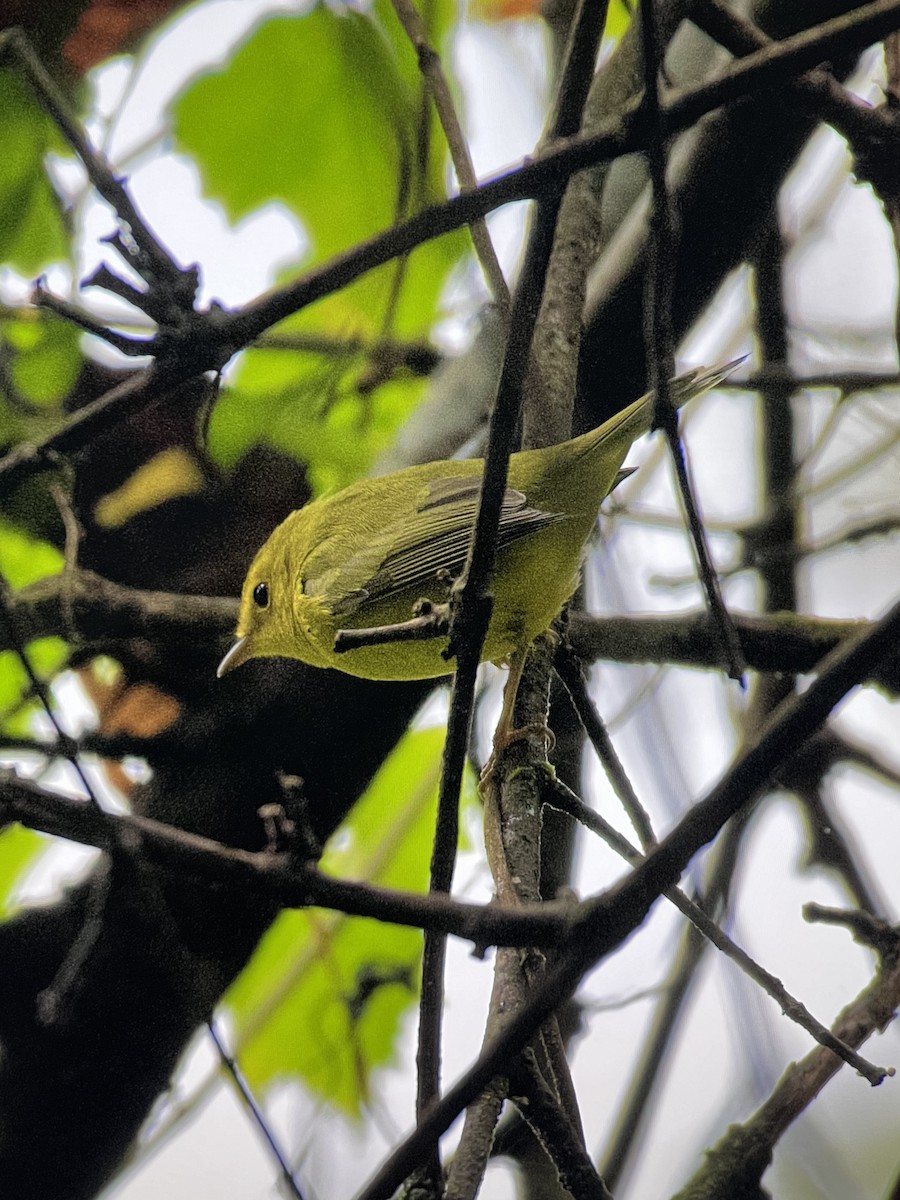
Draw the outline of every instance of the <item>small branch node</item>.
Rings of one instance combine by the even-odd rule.
[[[824,906],[811,901],[802,908],[803,919],[811,923],[821,923],[847,927],[856,941],[871,948],[883,959],[895,958],[900,952],[900,928],[893,926],[883,919],[869,912],[857,909],[847,910]]]

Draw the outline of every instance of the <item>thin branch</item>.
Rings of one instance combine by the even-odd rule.
[[[236,1061],[227,1048],[219,1034],[213,1019],[207,1021],[207,1028],[223,1068],[231,1079],[241,1100],[263,1137],[278,1166],[282,1180],[295,1200],[304,1200],[302,1192],[287,1159],[284,1154]]]
[[[478,182],[469,150],[453,101],[440,56],[430,43],[426,26],[412,0],[392,0],[393,8],[416,53],[420,69],[430,91],[447,143],[455,171],[462,191],[471,191],[477,188]],[[470,224],[472,240],[491,292],[505,320],[509,318],[510,294],[484,219],[480,218]]]
[[[523,446],[533,448],[561,442],[571,436],[578,372],[588,274],[594,262],[599,214],[593,199],[594,182],[583,175],[570,177],[556,213],[538,212],[536,220],[552,218],[555,226],[553,254],[549,263],[531,353],[523,419]],[[593,75],[608,8],[607,0],[581,0],[575,6],[568,33],[554,107],[538,154],[555,139],[575,136],[585,120],[594,80],[601,87],[602,75]]]
[[[49,75],[21,29],[13,28],[0,35],[0,57],[13,56],[18,60],[40,103],[50,115],[66,140],[81,160],[94,187],[129,228],[134,246],[126,256],[145,279],[158,281],[181,296],[190,307],[197,284],[196,268],[185,271],[177,266],[141,216],[125,188],[103,156],[91,146],[65,96]]]
[[[847,1045],[842,1043],[787,990],[779,979],[767,971],[725,933],[703,907],[678,888],[671,888],[663,894],[712,945],[737,965],[740,970],[756,983],[775,1001],[786,1016],[808,1032],[816,1041],[832,1050],[875,1086],[894,1071],[873,1065],[859,1056]],[[544,792],[545,802],[566,812],[596,834],[620,856],[633,865],[642,861],[646,857],[622,835],[559,780],[547,781]]]
[[[650,388],[655,392],[653,427],[669,430],[674,413],[668,383],[674,374],[674,338],[671,315],[675,252],[666,171],[665,141],[662,130],[660,83],[662,63],[656,25],[656,0],[641,0],[639,14],[644,84],[642,107],[649,128],[645,156],[650,180],[652,201],[644,324],[645,345],[648,358]]]
[[[703,1166],[673,1200],[730,1200],[735,1196],[759,1195],[759,1179],[769,1165],[774,1148],[784,1133],[840,1068],[841,1063],[831,1051],[817,1047],[798,1063],[790,1065],[765,1102],[746,1123],[731,1126],[718,1144],[705,1152]],[[833,1026],[834,1034],[855,1047],[863,1043],[873,1032],[884,1029],[894,1018],[900,1001],[900,961],[895,945],[878,976],[839,1016]]]
[[[152,338],[141,339],[124,335],[97,321],[81,309],[50,292],[40,282],[34,287],[31,298],[36,307],[46,309],[79,328],[105,342],[124,355],[132,357],[145,357],[153,351],[155,343]]]
[[[458,841],[458,799],[470,733],[476,675],[492,609],[489,589],[497,544],[501,506],[544,279],[552,248],[553,223],[538,216],[529,239],[524,264],[513,303],[503,367],[490,420],[478,509],[462,576],[451,591],[451,622],[448,652],[456,655],[457,667],[453,679],[438,804],[438,812],[431,864],[431,890],[449,891]],[[417,1113],[420,1119],[439,1094],[440,1034],[442,1013],[444,945],[442,938],[426,935],[418,1048]],[[432,1170],[439,1165],[432,1159]]]
[[[698,570],[724,666],[732,679],[742,680],[746,669],[737,634],[726,610],[690,483],[684,449],[679,435],[677,415],[671,401],[669,381],[674,373],[674,333],[671,315],[676,253],[672,224],[671,206],[666,178],[666,140],[663,134],[660,89],[661,58],[656,27],[655,0],[641,0],[640,21],[645,86],[642,107],[647,116],[650,131],[646,153],[651,189],[651,213],[645,311],[645,343],[648,357],[650,386],[655,390],[653,428],[662,430],[668,443],[683,508],[694,549]]]
[[[526,373],[518,378],[516,408],[525,400],[523,443],[530,448],[562,440],[571,434],[585,283],[589,260],[586,239],[561,220],[565,206],[581,208],[569,185],[542,198],[535,214],[520,291],[534,310],[528,342],[524,343]],[[542,737],[515,743],[487,788],[485,798],[485,840],[500,902],[512,903],[539,896],[541,816],[532,775],[524,767],[547,758]],[[583,0],[575,5],[560,73],[560,82],[547,134],[548,140],[573,135],[581,124],[607,11],[607,3]],[[545,1024],[536,1041],[548,1079],[555,1084],[555,1111],[582,1140],[580,1116],[554,1014]],[[544,647],[528,656],[523,677],[516,685],[515,721],[519,727],[546,724],[550,652]],[[496,1008],[497,978],[486,1036],[490,1036],[501,1017]],[[504,996],[502,1011],[505,1020],[521,1007],[522,997],[514,1001]],[[560,1139],[547,1133],[542,1122],[540,1135],[554,1161],[559,1161],[551,1147]],[[497,974],[504,969],[498,954]],[[589,1176],[599,1182],[588,1162]]]
[[[835,389],[840,391],[842,403],[857,393],[900,386],[900,374],[895,372],[859,371],[844,371],[803,373],[795,370],[786,364],[771,363],[754,370],[738,383],[726,380],[717,386],[717,390],[747,390],[756,391],[774,382],[789,385],[792,392],[810,389]]]
[[[612,1200],[612,1196],[593,1164],[576,1132],[572,1127],[558,1098],[542,1077],[533,1053],[530,1049],[525,1051],[509,1082],[511,1090],[526,1101],[520,1105],[520,1112],[557,1168],[561,1187],[576,1200]]]
[[[565,639],[559,643],[554,661],[554,667],[569,695],[584,730],[606,772],[616,794],[638,837],[641,846],[646,850],[653,846],[656,840],[648,815],[634,789],[603,722],[588,695],[581,663],[572,651],[570,643]]]
[[[849,929],[858,943],[874,950],[883,960],[897,953],[900,934],[897,928],[870,912],[855,910],[843,910],[810,902],[803,907],[803,919],[809,922],[842,926]]]
[[[5,628],[4,638],[16,653],[25,673],[32,691],[39,701],[56,734],[56,743],[62,756],[67,760],[74,770],[89,802],[98,811],[101,806],[79,760],[77,743],[63,728],[52,704],[48,687],[37,674],[26,651],[27,639],[24,635],[11,601],[11,594],[4,578],[0,577],[0,622]],[[66,600],[65,576],[63,608]]]
[[[602,1163],[611,1181],[619,1181],[631,1155],[640,1145],[639,1134],[654,1096],[656,1082],[678,1028],[682,1011],[698,982],[700,965],[710,945],[693,925],[683,928],[666,977],[663,981],[654,1011],[637,1058],[631,1082],[617,1117]],[[702,867],[706,880],[702,894],[697,897],[698,908],[707,913],[724,916],[750,809],[745,809],[726,825]]]
[[[865,868],[865,858],[857,853],[852,834],[833,805],[827,804],[823,779],[829,758],[829,750],[821,744],[828,741],[824,735],[811,740],[806,753],[800,754],[800,760],[812,758],[816,748],[823,749],[822,773],[816,781],[800,779],[797,786],[787,785],[796,798],[807,823],[809,832],[805,861],[810,866],[820,866],[836,875],[846,893],[863,913],[875,915],[889,910],[870,871]],[[819,774],[814,764],[812,769]]]
[[[816,67],[798,78],[785,80],[785,86],[818,115],[846,137],[857,153],[864,177],[880,182],[885,169],[878,160],[887,157],[892,164],[895,158],[898,133],[894,113],[873,107],[853,95],[824,67]],[[747,17],[720,0],[701,0],[692,11],[691,18],[696,25],[716,41],[737,56],[753,54],[779,44]],[[893,34],[889,34],[885,41],[888,48]]]
[[[337,336],[324,333],[294,331],[282,333],[265,333],[253,344],[253,348],[317,354],[327,358],[342,359],[364,356],[371,360],[372,370],[384,374],[388,370],[404,369],[418,376],[429,376],[445,361],[444,356],[426,340],[417,341],[394,338],[376,338],[348,335]]]
[[[431,890],[449,890],[458,839],[458,797],[469,738],[476,672],[493,607],[489,589],[496,551],[501,503],[505,489],[511,451],[531,357],[531,348],[552,249],[563,188],[559,182],[549,194],[542,196],[526,248],[524,263],[512,306],[505,354],[495,401],[491,412],[477,514],[462,576],[454,585],[451,595],[451,622],[448,651],[457,657],[457,670],[454,674],[438,804],[438,813],[431,865]],[[425,943],[418,1051],[417,1114],[421,1117],[439,1093],[440,1038],[444,949],[441,939],[427,935]],[[437,1170],[436,1147],[432,1151],[431,1171]],[[564,79],[574,78],[564,70]]]
[[[433,604],[429,601],[427,611],[406,621],[386,625],[355,629],[341,629],[336,632],[333,647],[335,654],[341,654],[365,646],[388,645],[410,641],[429,640],[439,637],[446,637],[449,629],[450,608],[448,604]]]
[[[873,165],[871,152],[861,165],[862,169],[878,189],[891,230],[895,257],[900,262],[900,196],[898,192],[896,173],[896,152],[889,154],[889,163],[884,161],[886,157],[883,147],[873,146],[869,148],[878,156]],[[886,85],[886,105],[888,113],[895,122],[900,108],[900,34],[894,32],[884,40],[884,53],[887,78]],[[900,294],[895,303],[894,324],[894,338],[898,351],[900,351]]]

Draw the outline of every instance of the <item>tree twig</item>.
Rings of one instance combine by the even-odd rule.
[[[411,0],[391,0],[394,9],[416,53],[421,71],[429,89],[444,133],[461,190],[470,191],[476,188],[478,183],[468,146],[455,107],[439,54],[431,44],[425,23]],[[470,224],[472,240],[493,297],[505,320],[509,316],[510,295],[484,219],[480,218]]]
[[[61,90],[51,78],[21,29],[13,28],[0,34],[0,57],[12,55],[19,61],[41,104],[51,116],[66,140],[81,160],[94,187],[127,226],[134,241],[134,247],[120,241],[118,248],[125,250],[127,257],[138,272],[150,282],[154,280],[164,284],[191,305],[197,284],[196,267],[185,271],[178,267],[141,216],[125,188],[101,154],[91,146]]]

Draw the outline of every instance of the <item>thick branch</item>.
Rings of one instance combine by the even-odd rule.
[[[236,599],[146,591],[117,584],[88,571],[81,571],[49,577],[15,594],[10,602],[25,639],[70,631],[68,622],[71,614],[75,632],[86,641],[145,638],[161,642],[208,641],[213,654],[231,636],[237,616]],[[585,662],[606,659],[627,663],[656,662],[713,669],[718,665],[711,649],[709,619],[703,614],[652,616],[595,616],[576,611],[570,614],[569,633],[574,649]],[[821,659],[841,642],[871,627],[870,622],[832,619],[782,613],[763,616],[736,614],[734,619],[749,666],[758,671],[814,672]],[[895,655],[878,664],[871,680],[892,694],[900,693],[900,660]],[[428,636],[442,636],[447,631],[438,627]],[[426,634],[430,618],[420,619]],[[397,636],[388,633],[385,642]]]
[[[567,139],[516,170],[431,208],[320,266],[292,284],[269,293],[236,313],[216,309],[187,323],[175,342],[168,340],[158,364],[82,410],[38,446],[19,446],[0,460],[0,495],[6,494],[23,476],[47,466],[56,454],[70,454],[82,447],[98,432],[140,408],[157,401],[197,374],[220,370],[232,355],[258,337],[274,324],[394,258],[405,255],[421,243],[469,223],[510,201],[537,197],[559,188],[560,182],[576,172],[645,147],[649,133],[645,115],[634,103],[625,113],[591,136]],[[776,86],[832,56],[862,49],[900,24],[900,0],[879,0],[747,56],[712,83],[677,91],[660,105],[660,134],[668,138],[718,107]]]

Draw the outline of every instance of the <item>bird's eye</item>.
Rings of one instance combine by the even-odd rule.
[[[258,608],[264,609],[268,607],[269,603],[269,589],[268,584],[264,582],[260,582],[253,588],[253,599]]]

